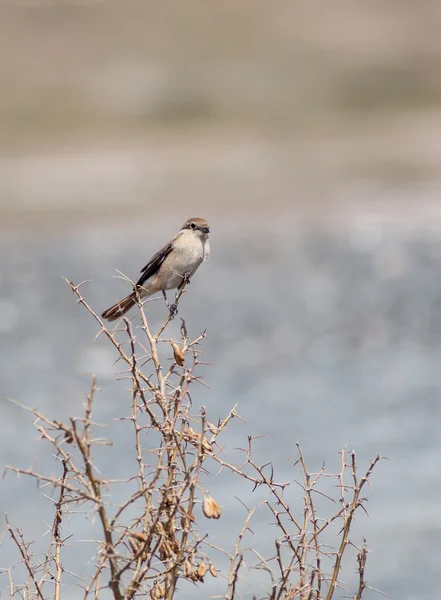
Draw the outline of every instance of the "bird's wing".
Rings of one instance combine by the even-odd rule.
[[[159,269],[164,262],[167,256],[169,255],[173,248],[173,240],[168,243],[156,253],[152,257],[148,263],[140,270],[142,274],[137,282],[136,286],[141,286],[152,276],[157,273]]]

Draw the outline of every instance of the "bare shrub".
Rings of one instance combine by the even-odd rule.
[[[68,282],[81,305],[93,316],[125,366],[124,374],[131,382],[131,414],[123,417],[130,420],[136,455],[128,480],[136,482],[136,491],[127,494],[123,502],[116,504],[112,498],[115,482],[101,474],[94,461],[94,453],[111,441],[95,436],[97,427],[92,418],[97,381],[93,378],[82,416],[63,422],[53,420],[36,410],[23,407],[35,416],[34,424],[42,440],[49,442],[59,472],[59,476],[49,476],[32,468],[6,467],[9,471],[35,478],[53,506],[53,520],[50,527],[48,549],[44,556],[33,551],[23,532],[8,522],[6,529],[27,575],[25,582],[15,583],[11,565],[2,571],[8,576],[9,596],[30,599],[64,598],[64,577],[72,573],[65,557],[66,548],[75,543],[65,519],[73,510],[98,518],[101,534],[95,542],[95,563],[87,580],[83,571],[77,575],[84,599],[110,595],[117,600],[148,596],[154,600],[174,598],[183,579],[200,586],[209,578],[216,577],[224,591],[220,597],[230,600],[239,597],[239,586],[245,577],[252,585],[252,573],[259,569],[267,575],[267,585],[262,597],[278,600],[331,599],[340,585],[339,577],[344,556],[349,547],[356,549],[358,581],[351,597],[360,600],[367,586],[365,575],[367,549],[364,541],[359,549],[349,538],[355,513],[365,506],[363,492],[380,457],[376,457],[360,475],[354,453],[342,449],[340,471],[333,475],[324,469],[311,474],[298,444],[297,483],[302,489],[304,511],[296,515],[290,507],[291,484],[278,481],[272,465],[259,465],[253,458],[253,436],[248,436],[241,465],[228,460],[220,445],[231,419],[239,418],[236,405],[216,423],[204,408],[196,415],[191,403],[190,388],[196,383],[204,383],[197,374],[205,332],[191,341],[182,319],[179,340],[167,338],[165,333],[173,316],[171,312],[157,333],[153,334],[140,302],[141,324],[135,334],[131,322],[125,318],[120,329],[110,330],[86,301],[81,286]],[[229,470],[233,477],[245,479],[252,488],[265,491],[265,499],[252,508],[246,508],[246,516],[233,549],[218,548],[204,530],[204,519],[226,519],[219,504],[202,485],[203,474],[210,470]],[[257,507],[266,510],[275,527],[273,538],[265,547],[272,547],[270,556],[265,556],[247,539]],[[167,367],[160,363],[158,348],[161,344],[168,348],[171,361]],[[216,563],[220,555],[228,559],[229,569],[217,569]],[[332,509],[321,515],[321,500]],[[183,288],[174,299],[177,306]]]

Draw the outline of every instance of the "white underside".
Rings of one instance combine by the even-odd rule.
[[[173,249],[167,257],[158,272],[146,281],[143,285],[144,291],[142,294],[143,297],[156,293],[162,290],[169,290],[177,288],[182,284],[183,278],[187,273],[191,277],[195,272],[202,262],[208,258],[210,250],[208,238],[192,231],[181,231],[179,235],[174,239]]]

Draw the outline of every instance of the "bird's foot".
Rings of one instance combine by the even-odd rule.
[[[172,319],[176,316],[178,312],[178,308],[176,303],[175,302],[170,305],[168,305],[168,306],[170,313],[170,318]]]
[[[170,310],[170,304],[169,304],[165,290],[162,290],[162,294],[166,305],[169,310]]]

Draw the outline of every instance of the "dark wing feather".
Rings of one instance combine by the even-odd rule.
[[[153,255],[149,262],[140,270],[142,274],[137,282],[136,286],[141,286],[152,276],[156,273],[164,262],[166,258],[171,251],[174,243],[170,242],[163,247],[163,248]]]

